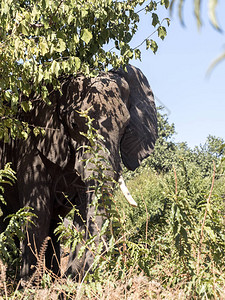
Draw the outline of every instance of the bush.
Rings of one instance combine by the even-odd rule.
[[[220,289],[224,287],[225,239],[224,208],[224,193],[221,184],[222,179],[216,179],[215,173],[207,177],[197,162],[175,162],[176,167],[165,174],[157,174],[154,170],[146,169],[139,175],[129,180],[127,184],[130,191],[138,205],[137,209],[129,207],[120,201],[120,207],[119,211],[123,210],[126,217],[126,224],[128,231],[133,233],[129,235],[129,244],[134,246],[129,248],[131,261],[138,263],[140,269],[149,277],[164,283],[169,288],[182,287],[187,297],[206,297],[219,298]],[[141,257],[139,252],[139,260],[134,260],[133,252],[138,251],[141,245],[145,248]],[[120,199],[122,195],[118,193],[116,197]]]

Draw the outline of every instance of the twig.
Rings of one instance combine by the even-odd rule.
[[[4,287],[5,299],[8,300],[7,286],[6,283],[6,268],[1,259],[0,261],[0,265],[1,271],[0,269],[1,273],[1,279]]]
[[[174,173],[175,183],[175,194],[177,198],[178,189],[177,186],[177,176],[176,171],[174,165],[173,166]]]
[[[144,199],[142,194],[141,193],[141,197],[144,203],[145,208],[146,212],[146,221],[145,236],[145,241],[146,239],[145,245],[146,250],[147,248],[147,240],[148,226],[148,217],[149,217],[146,203]]]
[[[105,247],[105,248],[107,251],[108,253],[109,248],[108,250],[108,246],[103,236],[100,235],[100,230],[96,222],[93,220],[93,222],[98,232],[99,236],[103,243]]]
[[[37,258],[38,256],[36,246],[35,247],[35,252],[31,246],[30,239],[28,231],[28,229],[26,226],[27,241],[27,245],[30,249],[30,250],[35,257]],[[34,234],[33,236],[34,244],[35,244]]]

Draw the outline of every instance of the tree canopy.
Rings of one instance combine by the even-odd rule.
[[[31,92],[35,92],[35,96],[47,101],[49,93],[48,86],[52,86],[51,90],[60,89],[59,80],[60,76],[82,73],[88,76],[94,76],[101,70],[107,71],[109,67],[117,68],[126,65],[131,58],[141,59],[141,53],[139,47],[131,48],[130,43],[138,29],[140,18],[139,14],[143,11],[151,15],[153,30],[144,41],[147,49],[151,49],[155,53],[157,49],[157,44],[151,37],[152,33],[157,33],[159,38],[163,39],[166,35],[166,29],[162,20],[160,20],[156,12],[158,6],[162,5],[168,8],[169,0],[154,1],[134,0],[119,1],[107,0],[34,0],[26,1],[0,0],[0,7],[0,67],[1,71],[0,80],[0,139],[8,140],[9,134],[13,137],[17,136],[26,138],[30,130],[28,124],[19,121],[16,117],[19,108],[27,112],[32,108],[32,102],[30,98]],[[108,51],[106,45],[111,46]],[[166,18],[168,25],[170,20]]]

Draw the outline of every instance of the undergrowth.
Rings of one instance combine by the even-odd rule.
[[[89,130],[85,136],[94,144],[84,150],[92,153],[92,162],[95,166],[95,179],[98,183],[94,191],[96,196],[95,207],[100,199],[105,205],[107,209],[104,215],[105,223],[99,230],[100,241],[96,247],[95,243],[97,236],[92,236],[85,242],[82,234],[75,229],[71,222],[68,227],[62,222],[59,226],[57,232],[61,238],[63,251],[69,251],[69,247],[75,248],[79,242],[82,246],[79,254],[81,257],[86,248],[91,248],[95,258],[92,269],[80,282],[75,282],[70,278],[64,276],[56,277],[42,265],[41,276],[36,285],[28,284],[23,289],[19,289],[19,283],[14,285],[7,280],[6,269],[7,262],[0,247],[1,260],[0,265],[1,278],[0,283],[0,299],[58,299],[59,295],[63,299],[225,299],[225,233],[224,206],[225,192],[224,169],[222,161],[207,169],[207,174],[198,162],[186,159],[191,155],[182,148],[182,156],[176,154],[179,159],[174,160],[174,165],[163,172],[159,171],[148,162],[134,174],[127,173],[127,186],[138,205],[137,209],[129,206],[119,190],[114,190],[114,196],[106,192],[111,184],[109,176],[104,176],[103,168],[107,171],[107,167],[103,160],[99,160],[99,152],[105,151],[97,142],[101,138],[91,125],[91,121],[86,114],[89,125]],[[65,270],[66,256],[60,268]],[[94,146],[99,147],[97,155]],[[23,217],[19,222],[24,223]],[[11,220],[16,220],[13,215]]]

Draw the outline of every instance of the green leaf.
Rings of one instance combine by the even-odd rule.
[[[42,97],[44,100],[47,99],[47,98],[49,94],[48,90],[46,86],[42,86],[41,89],[41,93]]]
[[[57,76],[55,77],[58,77],[60,68],[60,64],[56,61],[54,60],[52,63],[51,68],[51,72]]]
[[[81,39],[87,44],[88,44],[92,38],[92,34],[88,29],[84,29],[82,30]]]
[[[50,74],[51,74],[49,70],[50,69],[46,69],[44,72],[44,77],[43,75],[44,80],[49,80],[50,78]]]
[[[137,59],[141,60],[141,51],[139,49],[135,49],[134,51],[135,55],[135,59]]]
[[[76,57],[74,58],[76,70],[79,70],[81,66],[81,62],[79,57]]]
[[[45,129],[41,128],[40,127],[40,132],[42,136],[45,136],[46,132]]]
[[[158,24],[160,23],[159,19],[157,14],[153,13],[152,14],[152,24],[154,27]]]
[[[33,132],[36,137],[39,133],[40,135],[40,131],[39,128],[35,127],[34,129],[33,127]]]
[[[79,36],[80,35],[77,34],[73,35],[73,40],[75,44],[78,44],[79,42]]]
[[[150,39],[152,40],[147,39],[146,42],[146,49],[150,49],[149,48],[153,51],[154,55],[157,51],[158,49],[158,45],[157,44],[154,40]]]
[[[213,26],[218,30],[220,30],[220,28],[217,21],[215,10],[216,10],[216,5],[217,7],[218,1],[216,0],[209,0],[208,4],[209,2],[209,5],[208,12],[210,20]]]
[[[38,75],[37,79],[38,83],[40,83],[44,77],[44,72],[43,74],[42,66],[39,66]]]
[[[165,18],[165,20],[167,21],[167,25],[169,28],[170,24],[170,19],[169,18]]]
[[[15,41],[15,47],[16,53],[18,50],[21,42],[19,38],[16,38]]]
[[[59,38],[58,41],[56,49],[57,52],[63,52],[66,48],[66,44],[63,39]]]
[[[184,0],[180,0],[179,3],[178,11],[179,17],[181,21],[181,22],[184,26],[183,15],[183,10]]]
[[[71,24],[74,19],[74,15],[72,14],[71,13],[68,17],[67,22],[69,25]]]
[[[21,23],[20,26],[22,34],[27,35],[28,35],[28,31],[27,26]]]
[[[21,106],[25,112],[27,112],[31,110],[32,108],[32,102],[30,101],[22,101],[21,104]]]
[[[210,65],[207,71],[207,75],[209,76],[212,71],[220,62],[225,60],[225,52],[223,52],[220,56],[215,59]]]
[[[81,18],[85,18],[88,14],[88,10],[87,10],[83,8],[81,10]]]
[[[21,133],[22,137],[26,140],[28,137],[28,133],[26,131],[22,131]]]
[[[65,73],[69,72],[70,68],[69,62],[66,60],[67,61],[63,61],[61,64],[61,66],[63,70]]]
[[[167,34],[166,29],[164,26],[159,26],[158,29],[157,28],[159,39],[160,37],[163,41],[164,39],[165,38]]]
[[[168,8],[170,3],[169,4],[169,0],[161,0],[161,5],[163,5],[167,8]]]
[[[49,0],[42,0],[42,4],[44,9],[48,8],[49,6]]]
[[[157,52],[158,48],[158,47],[157,43],[153,40],[151,40],[151,46],[150,47],[154,54]]]
[[[49,51],[47,42],[43,41],[42,40],[39,44],[39,46],[41,54],[42,55],[44,56]]]
[[[129,32],[125,34],[124,42],[127,43],[129,43],[131,41],[132,37],[131,33]]]
[[[206,226],[205,225],[204,229],[211,239],[212,240],[215,242],[216,242],[216,235],[212,229],[210,227]]]
[[[150,11],[158,9],[157,8],[157,3],[155,1],[151,1],[150,3],[146,8],[146,12]]]
[[[200,9],[201,1],[202,0],[195,0],[194,3],[194,12],[197,20],[197,24],[199,28],[202,24],[200,16],[201,7]]]

